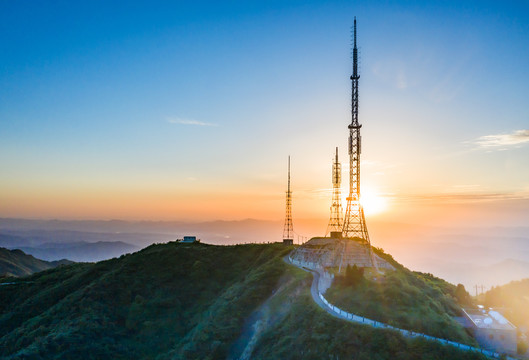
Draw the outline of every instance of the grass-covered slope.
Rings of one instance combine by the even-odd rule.
[[[40,273],[26,279],[20,284],[0,286],[0,357],[23,358],[42,355],[46,358],[146,358],[172,351],[177,358],[204,358],[208,355],[214,358],[226,353],[229,345],[237,336],[245,318],[256,306],[270,295],[285,267],[282,257],[289,249],[281,245],[254,245],[223,247],[197,244],[189,245],[172,243],[149,247],[137,253],[94,264],[77,264]]]
[[[457,359],[461,360],[480,359],[486,359],[485,355],[469,352],[464,352],[454,347],[442,345],[436,342],[428,341],[421,338],[406,338],[396,331],[381,329],[377,329],[363,325],[351,323],[332,317],[313,302],[308,288],[305,286],[303,291],[296,297],[290,297],[290,309],[287,315],[281,321],[271,325],[263,335],[250,358],[258,360],[275,359],[309,359],[313,360],[328,359],[383,360],[432,360]]]
[[[461,315],[461,310],[456,298],[456,287],[449,283],[432,275],[418,272],[412,272],[396,262],[390,255],[386,254],[380,249],[375,249],[378,255],[383,257],[395,266],[396,270],[387,272],[385,276],[376,281],[364,279],[356,285],[349,285],[339,279],[335,280],[332,286],[327,291],[325,296],[333,304],[349,312],[398,327],[473,345],[477,344],[453,317]]]
[[[357,359],[481,359],[480,355],[460,352],[456,349],[425,341],[405,339],[397,332],[380,330],[335,319],[314,304],[310,296],[311,275],[286,263],[281,259],[292,249],[281,244],[228,246],[190,245],[171,243],[151,246],[137,253],[94,264],[76,264],[49,270],[18,280],[16,284],[0,286],[0,359],[269,359],[273,358],[292,359],[352,358]]]
[[[16,277],[29,275],[34,273],[52,268],[63,264],[72,263],[66,260],[50,262],[38,259],[30,255],[26,254],[22,251],[17,249],[15,251],[0,247],[0,276],[16,276]]]

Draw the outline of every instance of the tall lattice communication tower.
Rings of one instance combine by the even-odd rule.
[[[286,213],[283,234],[283,242],[293,244],[294,235],[292,217],[292,194],[290,186],[290,155],[288,158],[288,186],[286,194]]]
[[[289,257],[293,263],[313,269],[331,268],[337,269],[340,274],[349,266],[355,266],[365,268],[373,268],[380,272],[394,269],[393,265],[372,251],[364,215],[364,211],[360,201],[360,163],[361,141],[360,131],[361,127],[358,121],[358,82],[360,77],[358,73],[358,52],[356,42],[356,17],[354,23],[353,72],[350,78],[352,82],[352,120],[349,126],[349,156],[350,160],[349,187],[345,216],[341,227],[341,208],[340,197],[341,167],[338,161],[338,150],[333,165],[333,202],[331,208],[331,215],[327,232],[331,231],[329,236],[312,238],[294,250]],[[290,212],[290,185],[287,194],[287,219],[285,223],[285,235],[291,223]]]
[[[353,73],[350,77],[352,84],[352,104],[351,108],[352,120],[348,126],[349,130],[349,150],[350,162],[349,191],[343,227],[343,236],[349,238],[354,238],[366,244],[370,248],[370,242],[365,220],[363,207],[360,201],[360,165],[361,143],[361,137],[360,130],[362,126],[358,120],[358,85],[360,76],[358,73],[358,51],[356,41],[356,16],[354,22]]]
[[[336,147],[336,152],[335,157],[332,168],[332,177],[333,187],[332,204],[330,208],[330,217],[328,226],[326,234],[333,234],[340,233],[341,235],[343,224],[343,211],[341,197],[341,164],[338,160],[338,147]]]

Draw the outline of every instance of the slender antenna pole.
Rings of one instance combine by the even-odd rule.
[[[291,183],[290,164],[290,155],[288,158],[288,185],[286,195],[286,206],[285,219],[283,235],[283,241],[286,243],[293,243],[294,236],[292,216],[292,195],[290,183]]]
[[[289,154],[288,161],[288,190],[289,194],[291,192],[290,185],[290,156]]]

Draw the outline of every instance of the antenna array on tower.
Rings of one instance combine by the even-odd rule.
[[[333,192],[332,199],[332,204],[330,208],[330,212],[331,212],[326,234],[336,235],[340,234],[341,237],[343,222],[343,211],[341,197],[341,164],[338,160],[338,147],[336,147],[336,151],[335,158],[333,162],[332,171]]]

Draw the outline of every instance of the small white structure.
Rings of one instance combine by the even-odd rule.
[[[198,242],[201,240],[197,240],[196,236],[184,236],[183,239],[176,240],[182,243],[193,243]]]
[[[516,353],[517,349],[517,338],[516,327],[498,312],[493,310],[488,311],[480,307],[480,309],[463,309],[464,314],[470,321],[470,326],[478,343],[485,349],[508,353]]]

